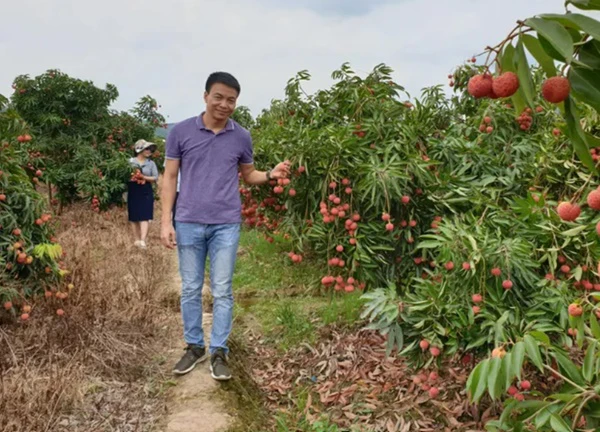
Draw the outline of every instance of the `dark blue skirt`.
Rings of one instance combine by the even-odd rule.
[[[139,184],[135,182],[128,182],[128,196],[127,200],[129,221],[132,222],[148,221],[153,219],[154,199],[153,191],[151,183]]]

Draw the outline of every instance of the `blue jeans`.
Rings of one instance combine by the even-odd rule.
[[[184,330],[184,338],[186,343],[205,347],[202,323],[202,289],[204,280],[206,257],[210,257],[210,282],[213,299],[213,323],[210,341],[209,352],[213,353],[217,348],[222,348],[228,353],[227,341],[231,331],[233,315],[233,294],[232,283],[240,235],[241,224],[214,224],[214,225],[178,222],[176,232],[179,261],[179,269],[182,281],[181,306]]]

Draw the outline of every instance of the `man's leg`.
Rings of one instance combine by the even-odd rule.
[[[206,234],[206,226],[201,224],[179,223],[177,232],[176,232],[180,274],[182,279],[181,308],[184,330],[184,339],[188,346],[184,355],[175,367],[174,374],[184,374],[192,370],[198,362],[205,360],[207,357],[202,326],[202,289],[204,278],[207,251]]]
[[[211,231],[208,237],[208,251],[210,258],[210,266],[211,290],[213,297],[213,324],[210,343],[211,363],[211,372],[214,379],[225,380],[232,378],[227,363],[227,356],[228,352],[227,341],[231,331],[233,314],[233,294],[232,283],[240,235],[240,224],[224,224],[222,225],[214,225],[209,228]]]

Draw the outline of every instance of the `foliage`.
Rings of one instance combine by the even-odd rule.
[[[143,96],[129,113],[111,111],[108,106],[118,98],[118,91],[113,85],[107,84],[105,89],[98,88],[92,82],[73,78],[57,70],[50,70],[34,78],[24,75],[18,76],[13,83],[14,93],[11,99],[15,109],[28,124],[32,134],[36,139],[25,144],[28,151],[36,157],[29,161],[33,170],[41,169],[45,172],[44,180],[57,188],[56,195],[51,197],[63,204],[82,198],[92,201],[95,197],[101,209],[122,202],[122,196],[131,175],[131,169],[127,161],[132,154],[133,144],[139,139],[154,141],[154,131],[158,125],[165,127],[163,116],[157,112],[158,104],[151,96]],[[157,165],[162,168],[163,151],[157,150]]]
[[[255,121],[251,113],[250,109],[246,106],[241,105],[237,107],[231,117],[233,119],[243,127],[247,129],[251,129],[254,125]]]
[[[27,135],[23,122],[4,97],[0,96],[0,275],[0,302],[9,313],[16,313],[14,306],[21,303],[23,299],[41,291],[46,287],[56,282],[64,272],[61,268],[62,249],[53,236],[52,217],[46,208],[46,204],[42,196],[35,190],[32,178],[23,167],[29,156],[19,141]]]

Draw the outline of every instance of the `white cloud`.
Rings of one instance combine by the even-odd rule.
[[[170,121],[178,121],[203,110],[202,92],[207,75],[214,70],[228,70],[241,81],[242,91],[239,103],[249,106],[255,115],[273,99],[282,97],[285,84],[299,70],[308,69],[313,78],[306,89],[313,91],[331,84],[330,73],[348,60],[355,71],[366,73],[381,61],[396,70],[394,78],[415,97],[423,87],[446,82],[446,76],[452,68],[489,44],[496,43],[513,27],[516,20],[538,13],[562,11],[563,0],[505,0],[501,2],[486,0],[430,0],[378,1],[360,14],[357,1],[352,1],[344,15],[343,2],[337,1],[329,7],[312,0],[290,6],[271,0],[172,0],[168,2],[153,0],[109,0],[91,2],[83,0],[23,0],[3,5],[4,16],[13,18],[4,21],[0,33],[0,53],[4,63],[0,71],[0,93],[9,94],[12,81],[17,74],[37,75],[50,68],[58,68],[75,77],[92,80],[101,87],[107,82],[117,85],[121,96],[114,107],[127,110],[143,95],[150,94],[158,99]]]

